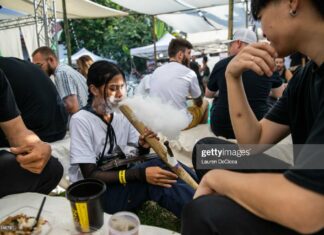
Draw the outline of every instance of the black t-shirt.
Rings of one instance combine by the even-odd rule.
[[[308,62],[308,60],[307,56],[306,56],[299,52],[297,52],[293,54],[289,57],[291,58],[290,67],[302,65],[302,60],[305,59],[305,62]]]
[[[59,96],[54,84],[46,74],[37,66],[29,62],[15,58],[10,58],[0,57],[0,67],[5,74],[10,84],[18,107],[21,113],[22,118],[27,128],[35,132],[43,141],[52,142],[63,138],[66,132],[67,118],[67,114],[63,103]],[[7,140],[5,139],[4,134],[0,131],[0,146],[8,146]]]
[[[199,85],[201,86],[203,85],[202,80],[202,78],[199,72],[199,64],[197,62],[193,61],[191,61],[189,65],[190,69],[192,69],[196,74],[198,81]]]
[[[286,74],[287,70],[284,66],[282,73],[280,74],[279,72],[280,79],[281,79],[283,83],[287,83],[288,81],[286,77]]]
[[[210,70],[208,66],[206,65],[205,69],[203,73],[203,77],[209,77],[210,73]]]
[[[209,90],[214,92],[219,91],[218,98],[213,100],[213,105],[211,109],[211,128],[214,134],[218,136],[223,136],[227,138],[235,138],[235,137],[231,123],[229,112],[227,94],[227,87],[225,77],[225,72],[228,64],[232,59],[234,57],[228,57],[218,62],[214,67],[212,72],[207,86]],[[267,112],[269,108],[267,101],[267,97],[268,97],[271,89],[276,88],[281,86],[282,82],[277,72],[272,76],[270,78],[266,76],[260,76],[252,71],[247,71],[242,74],[242,78],[245,91],[248,101],[258,120],[262,119]]]
[[[18,109],[9,83],[5,75],[1,69],[0,70],[0,122],[3,122],[8,121],[15,118],[20,114]]]
[[[303,144],[302,148],[294,146],[294,168],[285,172],[285,177],[299,185],[314,191],[324,194],[324,145],[324,112],[324,63],[319,67],[311,60],[303,69],[299,69],[289,83],[283,95],[265,117],[267,119],[280,124],[289,125],[294,145],[299,144]],[[320,168],[323,170],[310,170]]]

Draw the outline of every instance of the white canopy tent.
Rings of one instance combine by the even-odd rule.
[[[132,1],[124,0],[112,0],[112,1],[129,9],[140,13],[154,15],[159,19],[163,21],[170,26],[177,30],[187,33],[187,39],[193,44],[195,51],[203,51],[206,53],[215,53],[224,51],[228,48],[220,43],[228,38],[228,34],[227,30],[228,26],[228,0],[165,0],[161,1],[141,0]],[[247,19],[246,9],[248,0],[234,0],[233,21],[234,19],[233,26],[234,30],[240,28],[246,27]]]
[[[93,18],[102,18],[116,16],[123,16],[127,15],[127,13],[103,6],[99,4],[93,2],[89,0],[67,0],[66,3],[67,13],[67,17],[70,19]],[[0,5],[13,10],[26,13],[34,16],[34,0],[0,0]],[[63,19],[63,14],[62,1],[55,1],[56,7],[56,17],[59,19]]]
[[[7,13],[8,17],[2,14],[3,18],[0,22],[0,31],[1,35],[7,35],[0,38],[0,53],[4,56],[14,56],[23,59],[21,39],[20,40],[21,34],[23,35],[27,50],[30,58],[31,53],[39,46],[44,46],[47,33],[39,21],[36,28],[36,26],[34,2],[41,2],[36,0],[0,0],[0,5],[8,9],[20,12],[26,15],[23,17],[17,16],[16,19],[11,20],[12,16]],[[103,6],[88,0],[66,0],[67,16],[69,19],[92,18],[99,18],[128,15],[127,13]],[[55,14],[52,6],[48,6],[47,12],[48,15],[54,15],[59,19],[63,18],[62,0],[55,0]],[[49,21],[42,19],[46,24]],[[55,20],[51,23],[56,24]],[[52,2],[51,0],[46,2]],[[41,29],[44,29],[41,33]],[[37,44],[39,39],[39,45]]]
[[[77,52],[71,56],[72,63],[75,64],[76,64],[76,60],[80,58],[82,56],[86,55],[90,56],[93,60],[93,61],[104,60],[114,63],[116,63],[116,61],[99,56],[91,52],[84,48],[81,49]]]
[[[131,10],[144,14],[155,15],[161,20],[175,29],[188,33],[193,33],[218,30],[227,28],[228,10],[228,0],[166,0],[162,1],[140,0],[135,1],[121,0],[112,0],[116,3]],[[244,8],[244,4],[245,0],[234,0],[235,4],[234,11],[235,26],[240,27],[245,27],[245,20],[246,12]]]
[[[24,16],[26,14],[19,13],[21,12],[14,11],[10,9],[4,8],[6,7],[1,6],[0,9],[0,20],[10,19]]]
[[[218,53],[222,52],[227,51],[227,45],[223,44],[222,42],[226,40],[227,40],[228,34],[227,30],[225,29],[223,30],[211,31],[195,33],[187,34],[187,40],[191,42],[194,47],[195,50],[198,51],[202,52],[202,51],[206,54],[214,53]]]
[[[215,6],[206,8],[202,8],[198,10],[193,10],[168,14],[161,14],[156,17],[174,28],[187,33],[194,33],[211,31],[227,29],[228,25],[228,5],[224,5],[220,6]],[[233,25],[237,28],[245,27],[246,12],[245,7],[243,3],[238,3],[234,5],[234,12],[233,10],[234,20]]]
[[[165,0],[161,1],[143,0],[129,1],[131,0],[111,0],[114,2],[124,7],[137,12],[144,14],[153,15],[157,15],[177,12],[197,9],[215,6],[225,5],[228,4],[228,0]],[[235,3],[240,2],[244,2],[244,0],[234,0]]]
[[[169,57],[168,56],[168,46],[170,42],[173,38],[176,38],[174,36],[168,33],[161,38],[161,39],[156,42],[156,50],[157,54],[160,59]],[[149,59],[153,59],[154,57],[154,44],[150,44],[152,45],[144,46],[145,47],[132,48],[130,51],[131,56],[135,56]]]

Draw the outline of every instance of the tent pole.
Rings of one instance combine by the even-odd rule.
[[[45,45],[48,47],[50,47],[49,37],[48,32],[49,32],[48,29],[48,21],[47,8],[47,4],[45,0],[42,0],[43,14],[43,23],[44,29],[45,41]]]
[[[71,44],[69,30],[67,14],[66,7],[66,0],[62,0],[63,11],[64,21],[64,29],[66,42],[67,50],[68,63],[71,67],[72,64],[71,57]]]
[[[37,46],[40,47],[40,36],[38,32],[38,22],[37,9],[37,5],[36,0],[33,1],[34,11],[35,25],[36,29],[37,41]]]
[[[229,0],[229,11],[228,26],[228,39],[231,40],[233,36],[233,14],[234,2],[233,0]]]
[[[154,65],[155,69],[157,66],[157,57],[156,42],[156,38],[155,27],[155,23],[156,19],[154,15],[152,17],[152,32],[154,51]]]
[[[58,42],[59,38],[58,40],[58,34],[56,31],[54,37],[52,40],[53,40],[53,44],[52,47],[54,46],[58,60],[59,58],[60,60],[59,55]],[[55,0],[52,0],[52,6],[54,18],[54,22],[51,23],[54,24],[54,27],[52,27],[52,30],[56,28],[56,4]]]
[[[248,20],[249,12],[248,0],[245,0],[245,14],[246,12],[245,16],[246,24],[246,28],[248,28],[249,24],[249,18]]]

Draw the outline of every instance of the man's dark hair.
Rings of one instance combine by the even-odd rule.
[[[43,47],[40,47],[37,49],[32,53],[32,57],[39,53],[45,57],[48,58],[49,56],[53,56],[56,60],[58,60],[56,55],[54,51],[50,48],[46,46],[41,46]]]
[[[257,20],[258,20],[258,16],[261,10],[269,4],[270,2],[275,1],[282,1],[280,0],[252,0],[251,3],[252,14],[254,19]],[[310,0],[312,3],[314,7],[319,13],[322,17],[324,20],[324,1],[322,0]]]
[[[184,39],[180,38],[175,38],[177,39],[172,39],[169,45],[168,49],[168,53],[169,57],[173,57],[180,51],[185,51],[185,49],[191,49],[193,48],[192,44],[188,41]]]
[[[208,57],[207,56],[203,56],[203,62],[207,62],[208,61]]]

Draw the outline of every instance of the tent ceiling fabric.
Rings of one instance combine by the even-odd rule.
[[[134,1],[124,0],[111,0],[114,2],[130,10],[145,14],[156,15],[159,20],[161,20],[174,29],[187,33],[193,33],[213,31],[227,29],[228,25],[228,0],[165,0],[161,1],[145,0],[138,0]],[[241,28],[246,27],[246,7],[245,5],[247,0],[234,0],[234,20],[233,24],[234,28]]]
[[[15,18],[24,16],[25,15],[18,12],[2,7],[0,9],[0,20]]]
[[[222,44],[222,40],[223,41],[227,39],[227,35],[228,33],[226,29],[223,30],[211,31],[206,32],[192,33],[187,34],[187,40],[191,42],[193,46],[195,51],[201,51],[199,52],[205,51],[203,52],[207,54],[212,53],[216,53],[220,52],[227,51],[227,45]]]
[[[161,39],[156,42],[156,50],[158,55],[160,59],[169,57],[168,56],[167,54],[169,44],[172,39],[175,38],[174,36],[168,33],[166,33]],[[154,57],[154,45],[152,44],[150,45],[136,48],[132,48],[130,51],[131,56],[135,56],[149,59],[153,59]]]
[[[163,14],[156,16],[161,20],[175,29],[177,29],[187,33],[193,33],[211,31],[225,29],[228,27],[228,5],[221,5],[223,6],[218,6],[203,8],[198,11],[194,10],[184,12],[169,14]],[[234,5],[234,12],[233,10],[234,18],[233,26],[237,28],[245,27],[245,17],[246,15],[243,3],[238,3]],[[201,15],[202,15],[209,21],[207,23]]]
[[[103,6],[88,0],[66,0],[67,13],[67,17],[71,19],[90,18],[100,18],[116,16],[123,16],[127,15],[127,13]],[[29,14],[34,15],[34,11],[33,0],[0,0],[0,5],[13,10]],[[56,0],[56,14],[58,19],[63,19],[62,0]]]
[[[217,29],[221,29],[224,27],[221,25],[213,23],[213,26],[212,26],[205,22],[203,18],[198,15],[191,15],[183,13],[178,14],[174,13],[175,14],[167,14],[159,15],[157,18],[164,22],[175,29],[188,33],[193,33],[203,31],[209,31]]]
[[[180,11],[184,11],[198,8],[202,8],[220,5],[224,5],[228,4],[228,0],[165,0],[161,1],[151,0],[111,0],[114,2],[128,9],[144,14],[154,15],[165,14]],[[236,0],[233,2],[242,2],[242,0]]]

